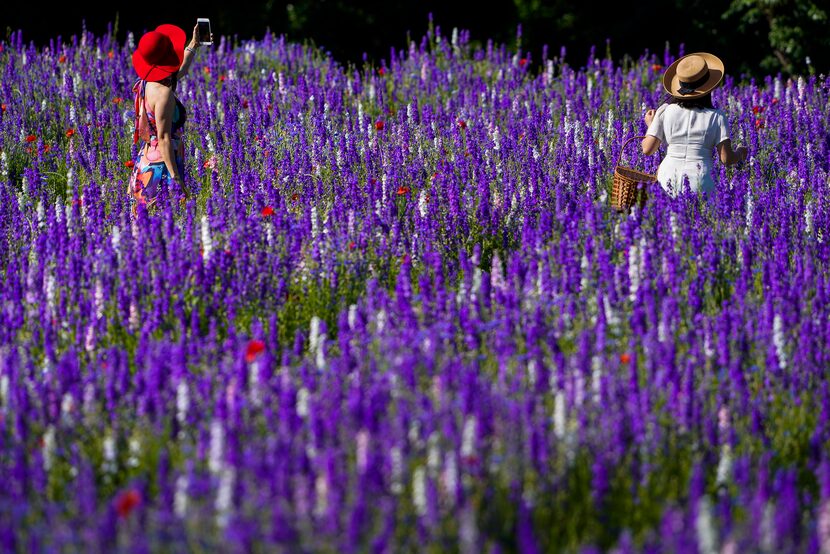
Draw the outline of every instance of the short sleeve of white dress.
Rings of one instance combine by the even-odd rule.
[[[715,146],[720,145],[724,141],[730,139],[729,126],[725,113],[718,109],[715,117],[716,133],[716,137]]]
[[[664,113],[668,104],[662,104],[656,111],[653,119],[647,130],[646,135],[653,136],[657,138],[662,143],[666,143],[666,138],[664,124]]]

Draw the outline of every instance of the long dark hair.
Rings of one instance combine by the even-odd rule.
[[[697,98],[690,99],[686,99],[669,96],[665,103],[669,104],[676,104],[684,108],[691,109],[714,108],[711,96],[711,91]]]

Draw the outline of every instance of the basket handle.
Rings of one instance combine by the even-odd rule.
[[[635,139],[643,139],[647,137],[645,136],[633,136],[624,141],[624,142],[620,150],[617,160],[615,164],[615,167],[619,165],[620,158],[622,157],[622,154],[625,148],[629,142]]]

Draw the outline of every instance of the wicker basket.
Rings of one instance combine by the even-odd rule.
[[[645,203],[647,198],[647,186],[657,180],[656,175],[642,172],[622,165],[618,162],[614,170],[611,198],[611,205],[618,212],[627,211],[637,203],[641,208]],[[642,136],[635,136],[626,140],[621,148],[620,157],[625,148],[632,140],[646,138]]]

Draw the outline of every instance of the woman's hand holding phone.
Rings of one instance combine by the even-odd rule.
[[[194,31],[194,36],[196,37],[198,45],[211,45],[213,42],[213,35],[211,29],[210,20],[207,18],[198,18],[196,27]]]

